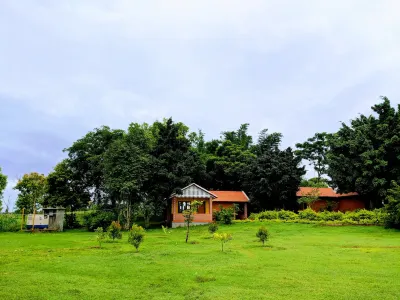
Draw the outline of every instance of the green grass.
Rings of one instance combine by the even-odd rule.
[[[175,229],[167,235],[160,229],[149,230],[138,254],[127,242],[127,232],[122,239],[114,243],[103,243],[103,249],[96,248],[95,234],[82,231],[70,231],[62,233],[0,233],[0,299],[363,299],[400,299],[400,232],[379,227],[363,226],[323,227],[306,224],[264,223],[271,232],[271,240],[263,248],[254,235],[261,223],[240,223],[229,226],[220,226],[220,232],[233,233],[233,240],[225,244],[226,252],[222,253],[220,244],[210,238],[205,225],[192,229],[191,240],[198,243],[184,244],[185,234],[183,229]]]

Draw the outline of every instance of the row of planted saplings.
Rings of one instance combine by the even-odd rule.
[[[95,231],[97,234],[97,240],[101,249],[102,243],[108,238],[113,241],[116,239],[121,239],[122,237],[121,229],[122,229],[121,225],[117,221],[113,221],[105,232],[102,227],[98,227]],[[137,225],[133,225],[129,232],[128,238],[128,242],[135,247],[136,251],[138,252],[140,246],[144,239],[145,231],[142,227]]]
[[[111,240],[122,239],[121,226],[118,221],[113,221],[105,232],[102,227],[98,227],[95,231],[97,234],[97,240],[101,249],[102,243],[108,238]],[[128,242],[135,247],[136,251],[138,252],[140,246],[144,239],[145,231],[142,227],[137,225],[133,225],[128,234]],[[224,244],[231,240],[232,240],[232,234],[228,233],[217,233],[219,227],[217,223],[211,223],[208,228],[208,230],[212,235],[214,240],[221,242],[221,250],[224,251]],[[256,236],[263,245],[264,246],[266,241],[269,239],[269,233],[267,229],[263,226],[261,226],[256,233]],[[170,233],[167,227],[162,226],[164,233]],[[187,234],[186,243],[188,239],[188,235]]]

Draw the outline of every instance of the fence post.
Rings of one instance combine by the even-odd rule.
[[[24,218],[24,208],[22,208],[22,212],[21,225],[21,232],[23,230]]]
[[[32,227],[32,234],[34,231],[35,217],[36,213],[36,209],[34,208],[33,212]]]

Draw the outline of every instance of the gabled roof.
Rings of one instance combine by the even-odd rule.
[[[249,202],[249,199],[246,194],[242,191],[210,191],[218,197],[215,201],[222,202]]]
[[[359,194],[354,192],[353,193],[349,193],[343,194],[336,193],[336,191],[329,187],[327,188],[322,188],[304,187],[300,187],[296,194],[297,197],[302,197],[308,194],[313,192],[316,188],[317,189],[319,193],[319,197],[334,198],[347,197],[352,196],[356,196]]]
[[[182,189],[182,194],[175,194],[171,195],[174,197],[181,198],[217,198],[217,196],[209,191],[198,185],[194,183],[191,184],[183,188]]]

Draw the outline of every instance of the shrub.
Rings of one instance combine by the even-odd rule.
[[[227,233],[214,233],[213,238],[213,239],[221,242],[222,249],[222,253],[224,250],[224,244],[231,240],[232,240],[232,235]]]
[[[313,220],[319,220],[320,218],[317,213],[313,210],[309,208],[306,209],[299,212],[298,216],[300,219]]]
[[[212,223],[208,226],[208,231],[212,234],[214,234],[218,229],[218,224],[214,222]]]
[[[223,209],[222,212],[222,222],[227,225],[231,225],[234,215],[234,210],[230,208],[226,209]]]
[[[390,228],[395,228],[400,229],[400,187],[397,183],[393,181],[392,184],[392,188],[388,190],[388,194],[387,199],[388,203],[385,206],[384,210],[386,214],[384,218],[385,227]]]
[[[114,220],[115,220],[115,214],[111,212],[101,211],[102,210],[97,210],[87,214],[83,216],[85,228],[86,227],[89,231],[94,231],[96,228],[101,227],[103,228],[103,231],[106,230],[110,223]]]
[[[269,233],[267,229],[263,226],[259,228],[256,234],[256,237],[258,237],[260,241],[260,243],[261,241],[264,247],[265,241],[267,241],[269,237]]]
[[[77,219],[76,214],[77,213],[66,213],[65,216],[64,224],[64,228],[69,229],[80,228],[81,226]]]
[[[345,215],[341,212],[333,212],[325,211],[318,214],[321,220],[326,221],[334,221],[343,220],[344,216]]]
[[[121,227],[121,226],[118,221],[113,221],[109,227],[108,228],[108,236],[113,240],[117,239],[121,239],[122,238]]]
[[[360,209],[362,210],[358,210],[350,212],[350,211],[345,213],[344,218],[355,222],[359,222],[362,220],[363,220],[363,224],[366,224],[368,219],[369,223],[374,225],[376,217],[375,212],[364,209]]]
[[[106,237],[106,232],[104,232],[102,227],[98,227],[95,231],[97,234],[96,238],[99,244],[100,249],[102,245],[102,243]]]
[[[294,220],[298,218],[297,214],[291,211],[281,210],[279,211],[278,212],[278,218],[282,220]]]
[[[278,219],[278,211],[263,211],[265,212],[261,212],[257,215],[257,219],[260,220],[265,220],[263,219],[269,220]]]
[[[376,209],[373,211],[375,215],[375,220],[376,224],[385,224],[385,222],[387,218],[388,215],[385,209],[384,208],[382,209]]]
[[[141,243],[143,242],[145,234],[145,229],[144,231],[143,227],[137,225],[133,225],[129,233],[128,242],[133,245],[136,249],[137,253]]]
[[[17,215],[9,214],[1,214],[0,212],[0,232],[9,232],[18,231],[20,228],[20,220],[19,220]]]
[[[217,222],[222,222],[227,225],[233,224],[232,223],[232,221],[234,217],[235,213],[235,207],[223,208],[220,204],[220,209],[219,211],[215,211],[213,212],[213,216]]]
[[[222,215],[221,210],[219,211],[214,210],[213,213],[213,217],[216,222],[218,222],[222,221]],[[222,209],[222,206],[220,206],[221,208],[219,209]]]
[[[253,220],[252,221],[257,219],[259,214],[253,213],[251,213],[248,218],[249,220]]]
[[[353,212],[349,211],[345,213],[339,212],[332,212],[326,211],[320,212],[316,212],[311,209],[306,209],[299,212],[298,215],[291,211],[266,211],[251,215],[252,220],[273,220],[276,222],[305,223],[317,223],[331,225],[377,225],[384,224],[388,215],[385,209],[377,209],[370,211],[371,210],[360,209]]]

